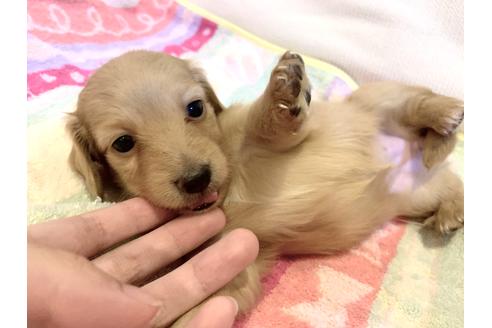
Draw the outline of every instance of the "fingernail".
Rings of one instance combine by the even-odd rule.
[[[235,298],[231,297],[227,297],[230,299],[234,306],[235,310],[235,315],[237,315],[239,311],[239,306]]]

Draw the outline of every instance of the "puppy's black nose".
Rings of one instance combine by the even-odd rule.
[[[197,193],[201,192],[207,188],[210,182],[211,178],[211,171],[209,165],[202,165],[198,171],[186,176],[181,179],[181,183],[182,189],[186,192],[191,194],[193,193]]]

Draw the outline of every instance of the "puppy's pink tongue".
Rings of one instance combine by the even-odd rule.
[[[217,201],[218,197],[218,192],[215,191],[215,192],[208,194],[202,199],[202,203],[212,203],[216,201]]]
[[[211,193],[206,195],[196,203],[196,204],[193,208],[194,211],[201,210],[205,209],[209,207],[218,200],[218,194],[217,192],[213,192]]]

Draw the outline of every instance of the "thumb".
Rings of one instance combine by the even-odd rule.
[[[158,302],[137,287],[123,284],[97,268],[87,259],[65,251],[34,245],[28,245],[28,325],[36,327],[65,327],[69,328],[96,327],[106,328],[113,327],[148,327],[158,310]]]

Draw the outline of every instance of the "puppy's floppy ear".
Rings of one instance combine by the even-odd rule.
[[[67,124],[67,129],[73,140],[73,146],[69,158],[69,162],[72,168],[82,176],[89,192],[94,197],[98,196],[103,198],[104,191],[103,184],[106,168],[105,160],[98,152],[93,139],[90,133],[75,114],[70,114]]]
[[[217,115],[223,111],[225,107],[221,103],[207,79],[205,74],[203,70],[189,62],[188,64],[190,69],[192,73],[193,78],[196,82],[200,83],[204,90],[208,101],[213,107],[216,114]]]

